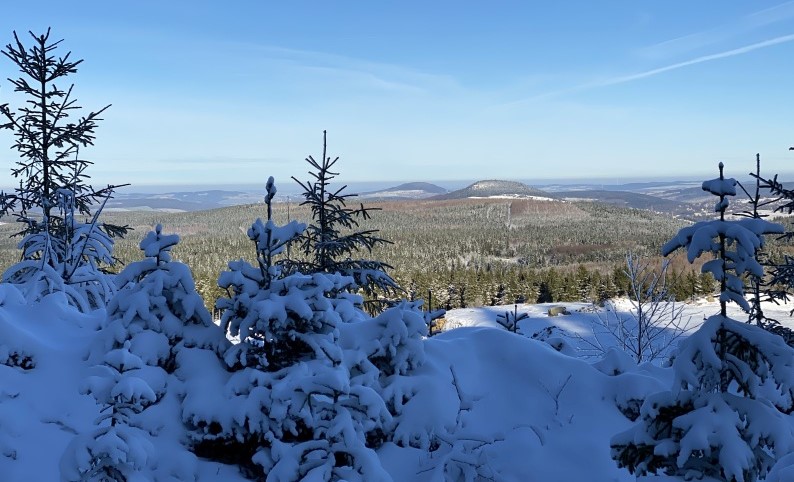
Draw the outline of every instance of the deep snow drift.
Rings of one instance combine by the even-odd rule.
[[[564,304],[569,314],[551,317],[547,313],[551,305],[519,305],[517,309],[530,315],[520,323],[519,335],[507,332],[496,324],[496,316],[514,306],[454,310],[447,314],[448,330],[425,341],[426,362],[416,373],[419,390],[407,404],[393,443],[386,443],[377,454],[394,481],[426,481],[459,480],[540,481],[630,481],[636,479],[624,469],[619,469],[610,456],[610,438],[632,426],[625,414],[636,408],[632,401],[670,387],[672,371],[653,363],[636,366],[617,350],[598,355],[581,343],[584,338],[593,337],[596,314],[586,304]],[[80,394],[79,388],[92,367],[87,359],[104,311],[84,315],[69,307],[62,295],[49,295],[37,304],[27,304],[14,286],[0,284],[0,465],[3,482],[52,481],[61,479],[59,466],[64,450],[77,433],[90,432],[100,410],[92,396]],[[202,461],[185,449],[177,399],[166,396],[149,416],[148,424],[158,457],[157,480],[245,481],[235,467]],[[715,302],[689,306],[686,311],[695,325],[719,309]],[[341,344],[361,335],[351,324],[341,330]],[[788,317],[784,307],[774,314],[781,320]],[[202,371],[200,359],[189,370]],[[563,354],[550,346],[563,344]],[[618,301],[616,311],[626,307]]]

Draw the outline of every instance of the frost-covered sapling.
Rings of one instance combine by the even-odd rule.
[[[711,273],[720,284],[720,293],[721,315],[726,316],[725,306],[727,302],[732,301],[739,305],[746,312],[750,312],[750,306],[744,295],[743,275],[762,277],[764,273],[763,268],[756,258],[756,253],[764,244],[764,234],[783,234],[784,230],[782,225],[758,218],[743,218],[735,220],[726,220],[725,216],[729,204],[728,197],[736,195],[736,180],[732,178],[725,178],[723,173],[724,165],[719,163],[720,177],[703,183],[703,189],[720,198],[715,205],[715,212],[719,212],[719,219],[699,222],[680,230],[677,236],[663,246],[662,253],[665,257],[681,247],[687,249],[687,259],[691,263],[704,252],[713,253],[715,258],[704,263],[701,271]]]
[[[110,186],[97,190],[87,184],[86,168],[93,163],[79,157],[79,148],[94,144],[94,129],[106,107],[71,121],[70,117],[79,108],[72,97],[73,84],[64,90],[56,84],[75,72],[82,60],[70,60],[70,53],[58,58],[54,53],[61,41],[51,41],[49,28],[44,35],[30,33],[35,45],[27,49],[14,32],[14,43],[6,45],[3,55],[14,63],[24,76],[10,80],[15,90],[27,98],[26,104],[15,111],[6,104],[0,105],[0,117],[6,121],[0,128],[11,129],[15,138],[14,148],[19,152],[21,159],[11,173],[21,181],[13,192],[0,192],[0,216],[13,215],[22,226],[16,235],[21,236],[22,260],[4,273],[2,280],[20,285],[30,298],[36,299],[56,291],[65,292],[70,302],[85,311],[102,307],[113,294],[113,285],[106,277],[102,267],[113,264],[115,260],[112,255],[113,237],[124,235],[129,227],[98,222],[104,204],[118,186]],[[89,216],[88,222],[77,221],[79,215]]]
[[[129,340],[120,348],[109,351],[103,358],[103,363],[94,367],[94,374],[87,379],[81,391],[94,397],[101,408],[101,415],[96,421],[98,428],[90,433],[77,436],[67,448],[61,460],[61,474],[64,481],[98,482],[151,480],[146,474],[156,459],[155,449],[148,433],[133,425],[133,419],[159,398],[141,370],[146,366],[139,357],[131,353]]]
[[[176,369],[177,352],[184,347],[194,347],[210,349],[219,354],[225,350],[228,344],[221,330],[213,323],[201,297],[196,291],[191,272],[188,265],[171,260],[171,250],[179,241],[179,235],[162,233],[162,226],[158,224],[139,244],[145,256],[143,260],[131,263],[117,276],[118,292],[108,305],[108,322],[101,337],[105,350],[119,347],[129,340],[133,352],[144,360],[147,365],[158,366],[170,373]]]
[[[277,191],[272,176],[267,181],[266,201],[268,218],[265,222],[258,218],[247,232],[249,239],[254,243],[257,265],[253,266],[244,260],[229,262],[229,271],[222,272],[218,285],[229,293],[229,297],[218,300],[217,307],[222,310],[221,327],[232,335],[240,338],[241,342],[225,355],[228,364],[245,367],[249,366],[273,372],[284,366],[288,366],[305,356],[311,356],[315,350],[300,333],[332,332],[334,328],[324,326],[324,321],[319,317],[309,320],[302,319],[309,313],[305,311],[294,314],[296,307],[292,302],[305,302],[313,295],[322,297],[325,289],[332,295],[338,290],[344,291],[348,285],[344,281],[336,288],[333,282],[318,287],[314,278],[297,273],[292,277],[282,276],[282,263],[276,261],[276,257],[284,251],[288,244],[296,240],[307,226],[294,220],[283,226],[277,226],[272,219],[272,203]],[[310,310],[314,307],[309,301],[304,310]]]
[[[776,336],[758,327],[726,318],[726,302],[733,301],[749,311],[743,292],[742,278],[746,273],[763,275],[754,253],[763,245],[763,234],[780,232],[780,227],[761,219],[747,218],[726,222],[724,215],[728,205],[726,197],[735,194],[735,180],[724,178],[720,163],[720,178],[703,182],[703,189],[719,197],[716,207],[720,220],[699,223],[681,230],[678,236],[663,247],[665,255],[680,247],[687,248],[690,262],[704,252],[715,253],[716,259],[707,262],[703,269],[712,273],[721,285],[721,313],[709,318],[698,331],[682,342],[673,363],[675,377],[672,391],[658,393],[647,398],[640,409],[640,417],[635,427],[612,438],[613,457],[620,465],[639,475],[653,473],[682,477],[687,480],[707,477],[728,482],[750,482],[763,478],[778,458],[794,449],[794,434],[786,416],[794,410],[794,350]]]
[[[361,296],[352,293],[356,285],[353,278],[337,273],[316,272],[309,274],[283,271],[278,255],[303,232],[305,226],[294,221],[284,226],[276,226],[271,217],[274,187],[271,179],[268,183],[268,221],[257,220],[247,234],[256,246],[257,266],[242,260],[229,263],[229,271],[222,273],[218,284],[229,291],[229,298],[219,300],[218,305],[223,311],[221,326],[241,341],[226,351],[223,358],[232,374],[223,391],[229,395],[219,414],[202,411],[201,402],[188,392],[185,401],[185,419],[193,429],[197,452],[210,457],[235,461],[260,478],[266,476],[268,481],[317,480],[389,480],[372,448],[367,446],[367,434],[384,430],[391,417],[376,385],[351,374],[351,363],[340,344],[339,327],[366,319]]]
[[[767,320],[762,307],[763,301],[770,301],[777,302],[777,297],[771,296],[767,284],[762,276],[749,276],[747,280],[749,296],[750,309],[748,319],[749,322],[754,322],[760,326],[765,326],[776,320]],[[755,188],[752,194],[741,182],[737,181],[737,185],[744,193],[747,198],[748,208],[744,210],[736,212],[735,216],[757,219],[765,218],[769,216],[759,210],[773,201],[762,199],[761,194],[760,167],[760,154],[756,154],[756,171],[754,175],[755,183]],[[762,250],[757,250],[756,257],[763,266],[770,266],[769,261]]]
[[[754,290],[753,298],[762,301],[768,301],[777,304],[788,302],[794,285],[794,257],[784,253],[781,260],[774,260],[770,257],[766,257],[764,264],[767,268],[767,276],[757,281],[760,289]],[[771,178],[761,176],[760,168],[750,175],[756,179],[756,195],[750,197],[755,212],[760,207],[772,205],[775,212],[790,215],[794,210],[794,190],[788,188],[778,180],[777,174]],[[790,345],[794,345],[794,331],[783,325],[777,320],[768,318],[760,309],[760,302],[751,314],[766,329],[783,337]],[[758,194],[759,188],[769,191],[771,197],[762,201]],[[789,241],[794,237],[794,232],[788,231],[779,238]],[[790,313],[794,315],[794,310]]]
[[[207,376],[206,366],[201,374],[191,368],[179,373],[180,364],[191,364],[197,359],[194,352],[209,352],[219,367],[218,357],[229,345],[222,331],[212,321],[195,287],[188,266],[171,260],[171,250],[179,241],[179,236],[164,234],[158,224],[139,244],[146,258],[130,264],[117,276],[118,291],[107,307],[107,321],[98,334],[90,356],[97,364],[83,391],[92,395],[102,407],[99,428],[92,433],[79,436],[64,457],[62,465],[70,480],[135,480],[133,474],[152,481],[159,470],[189,474],[192,469],[187,458],[180,458],[178,469],[167,465],[177,463],[169,460],[160,467],[153,467],[154,453],[149,437],[155,435],[167,424],[169,432],[175,425],[162,419],[178,414],[181,382],[187,381],[184,375]]]

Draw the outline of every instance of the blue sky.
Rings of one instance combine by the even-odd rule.
[[[12,30],[40,32],[52,25],[54,36],[64,39],[62,50],[86,60],[73,80],[80,105],[93,109],[112,103],[97,131],[97,144],[84,154],[96,163],[91,172],[98,182],[146,184],[264,182],[268,175],[305,177],[307,154],[320,155],[323,128],[329,131],[329,154],[341,156],[339,167],[345,181],[587,178],[612,179],[633,177],[715,175],[717,161],[725,161],[728,175],[740,176],[752,169],[758,151],[768,172],[794,172],[794,84],[794,2],[742,1],[647,1],[471,2],[467,1],[211,2],[200,1],[70,2],[42,0],[32,9],[26,1],[4,4],[0,18],[0,43],[10,42]],[[15,157],[8,133],[0,134],[0,184],[9,184],[8,172]],[[0,83],[0,101],[20,105],[7,82]],[[0,58],[0,79],[17,75],[9,61]]]

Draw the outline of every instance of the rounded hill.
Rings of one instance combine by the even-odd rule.
[[[446,200],[472,198],[540,198],[553,199],[555,198],[552,194],[516,181],[494,180],[483,180],[474,183],[462,189],[436,196],[430,199],[437,200]]]

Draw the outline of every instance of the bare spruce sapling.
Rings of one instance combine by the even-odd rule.
[[[309,173],[312,179],[304,182],[292,177],[302,187],[304,200],[301,204],[311,207],[312,220],[297,240],[305,259],[289,261],[290,270],[307,274],[319,272],[344,274],[353,278],[357,288],[362,288],[367,296],[392,295],[400,288],[386,271],[392,267],[381,261],[360,258],[361,251],[371,252],[374,247],[390,242],[378,236],[376,229],[361,229],[360,223],[368,219],[375,208],[366,208],[361,204],[357,207],[348,207],[348,202],[357,195],[344,192],[347,186],[333,187],[331,183],[339,173],[332,170],[339,159],[328,157],[326,131],[323,131],[323,145],[322,156],[319,161],[310,156],[305,159],[312,169]]]
[[[23,73],[18,79],[9,79],[15,90],[27,99],[23,106],[13,110],[7,103],[0,105],[0,128],[12,130],[15,141],[12,147],[21,156],[11,174],[19,180],[19,185],[11,192],[0,193],[0,216],[14,216],[22,226],[17,235],[22,237],[23,261],[4,274],[4,280],[19,283],[32,282],[33,290],[52,290],[52,286],[65,284],[73,294],[70,299],[81,308],[91,309],[101,306],[112,294],[112,285],[101,278],[102,268],[115,262],[112,253],[113,237],[125,235],[129,227],[99,222],[98,216],[104,204],[118,186],[108,186],[98,190],[89,185],[86,169],[93,163],[80,157],[80,148],[92,145],[95,139],[94,131],[101,115],[109,106],[76,118],[80,108],[73,97],[73,84],[64,89],[57,84],[75,72],[82,60],[71,60],[71,51],[59,58],[55,53],[61,41],[51,41],[49,28],[44,35],[30,34],[34,44],[27,48],[14,32],[14,43],[9,43],[1,53]],[[84,222],[77,219],[81,215],[89,218]]]

